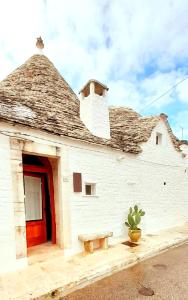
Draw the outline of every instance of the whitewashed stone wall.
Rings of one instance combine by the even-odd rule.
[[[5,272],[11,271],[15,268],[16,258],[15,242],[14,219],[14,208],[12,198],[12,188],[11,171],[10,148],[9,137],[3,136],[5,135],[0,135],[0,273]]]
[[[182,158],[182,154],[177,152],[172,144],[163,121],[161,121],[153,132],[148,142],[142,145],[143,151],[140,155],[123,154],[123,153],[109,150],[103,151],[96,147],[95,151],[91,148],[86,150],[83,149],[71,148],[70,157],[71,170],[77,172],[81,172],[83,177],[83,182],[96,183],[96,196],[84,196],[83,193],[73,193],[71,200],[72,214],[71,212],[72,226],[72,243],[75,252],[81,250],[82,246],[77,239],[78,234],[90,232],[109,230],[114,232],[114,239],[110,240],[115,243],[115,239],[127,234],[127,230],[124,225],[124,223],[129,207],[137,203],[146,211],[146,215],[143,219],[142,227],[145,233],[154,232],[164,228],[182,224],[188,220],[188,173],[184,171],[186,168],[185,159]],[[162,145],[156,145],[155,137],[157,132],[162,134]]]
[[[65,253],[69,254],[83,251],[83,246],[78,240],[78,235],[83,233],[108,230],[113,231],[114,236],[109,243],[114,243],[120,240],[122,236],[127,236],[127,229],[124,224],[129,207],[135,204],[139,205],[146,211],[146,215],[143,219],[142,228],[145,233],[151,233],[161,229],[181,224],[188,221],[188,162],[187,157],[182,158],[182,153],[177,152],[172,144],[163,121],[161,121],[153,132],[148,142],[142,145],[143,151],[140,155],[128,154],[102,146],[96,146],[75,141],[66,138],[58,137],[42,132],[18,126],[13,127],[7,124],[0,124],[0,129],[8,134],[22,132],[23,137],[35,142],[26,144],[25,151],[40,152],[48,156],[58,156],[55,152],[58,146],[60,160],[57,174],[61,174],[54,187],[59,189],[55,195],[58,209],[56,213],[58,232],[60,246],[66,248]],[[6,271],[12,268],[16,268],[15,228],[13,212],[11,174],[10,149],[9,138],[0,134],[0,234],[0,254],[1,272],[4,267]],[[73,193],[72,172],[82,172],[83,186],[83,193]],[[96,196],[84,196],[84,182],[91,183],[96,183]],[[156,132],[162,133],[162,145],[156,145],[155,139]]]

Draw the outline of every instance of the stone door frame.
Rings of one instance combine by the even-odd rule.
[[[57,159],[58,163],[55,167],[57,172],[56,179],[54,183],[54,189],[56,189],[55,194],[56,234],[57,245],[66,251],[70,249],[72,245],[71,240],[70,211],[70,200],[71,180],[63,181],[63,177],[70,178],[68,158],[68,147],[66,146],[59,147],[43,144],[33,141],[20,138],[11,137],[10,140],[11,162],[12,178],[12,193],[14,208],[15,229],[16,259],[27,259],[26,229],[24,196],[23,177],[23,165],[22,156],[23,154],[36,155],[49,158],[50,164],[52,159]],[[52,171],[54,176],[54,167],[52,164]]]

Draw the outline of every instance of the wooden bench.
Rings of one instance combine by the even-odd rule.
[[[114,234],[111,232],[103,232],[99,233],[87,234],[79,235],[77,239],[83,242],[84,242],[84,248],[86,252],[93,253],[94,249],[94,241],[98,240],[99,242],[99,247],[103,249],[108,249],[108,237],[110,237]]]

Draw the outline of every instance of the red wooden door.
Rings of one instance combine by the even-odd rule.
[[[47,242],[46,225],[45,202],[45,197],[44,176],[41,174],[36,174],[25,172],[24,175],[25,202],[26,227],[26,232],[27,246],[29,247],[43,243]]]

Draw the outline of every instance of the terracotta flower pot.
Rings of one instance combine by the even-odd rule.
[[[133,230],[129,229],[128,234],[132,242],[138,242],[138,241],[141,237],[141,229]]]

